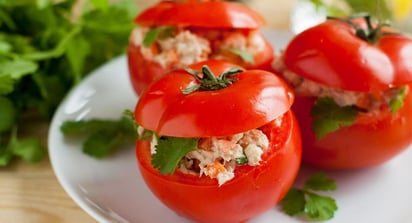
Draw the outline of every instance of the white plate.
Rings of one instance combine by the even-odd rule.
[[[116,119],[120,117],[124,109],[133,109],[137,100],[129,83],[126,58],[122,56],[108,63],[91,74],[68,95],[56,112],[51,124],[49,132],[49,150],[51,162],[56,175],[62,186],[78,205],[99,222],[159,223],[157,222],[180,223],[189,221],[179,217],[159,202],[151,193],[142,180],[136,164],[133,146],[123,150],[109,158],[101,160],[92,159],[81,152],[81,141],[68,140],[64,138],[59,129],[63,121],[96,118],[111,118]],[[365,222],[382,223],[394,222],[399,223],[412,223],[412,177],[409,173],[412,168],[412,152],[410,149],[383,166],[360,171],[327,172],[327,175],[335,179],[339,189],[331,194],[338,203],[339,209],[330,223],[361,223]],[[292,218],[282,213],[277,206],[249,222],[251,223],[289,223],[304,222],[303,220]],[[278,50],[283,48],[290,37],[288,33],[270,31],[266,33]],[[299,185],[313,170],[303,167],[296,182]]]

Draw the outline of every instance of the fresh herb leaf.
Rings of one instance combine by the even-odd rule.
[[[18,80],[24,76],[30,74],[34,72],[38,69],[38,64],[30,60],[19,58],[16,59],[0,61],[0,75],[10,75],[11,79]]]
[[[404,104],[404,100],[406,96],[409,89],[409,88],[405,86],[400,88],[398,93],[389,103],[390,111],[392,114],[397,112],[403,105]]]
[[[75,84],[76,83],[80,82],[82,75],[83,74],[87,56],[88,56],[92,49],[91,50],[89,42],[85,39],[85,37],[81,35],[77,35],[69,41],[66,47],[66,52],[65,54],[68,61],[72,69],[74,80]],[[78,50],[80,48],[83,50]]]
[[[310,0],[309,2],[314,5],[317,10],[325,11],[328,16],[340,17],[343,16],[350,16],[357,13],[367,13],[371,15],[376,15],[376,17],[380,17],[385,20],[393,18],[394,15],[391,11],[391,5],[386,1],[357,0],[327,1],[329,0]],[[379,13],[379,16],[375,14]],[[379,11],[378,13],[378,9],[379,7]]]
[[[0,145],[0,166],[7,166],[11,161],[15,157],[19,157],[25,160],[33,163],[42,160],[46,153],[46,151],[41,142],[40,139],[31,137],[32,138],[17,139],[17,128],[13,128],[10,135],[10,138],[7,145]]]
[[[160,174],[172,174],[177,167],[180,161],[188,152],[196,150],[198,143],[199,139],[195,138],[189,138],[167,137],[160,137],[156,146],[156,153],[152,157],[152,163],[153,167],[159,169]]]
[[[152,141],[154,137],[158,137],[155,132],[152,131],[138,126],[137,122],[133,121],[134,126],[135,130],[136,128],[137,138],[139,140],[145,140]],[[126,109],[123,113],[123,115],[127,117],[131,120],[135,120],[133,111]]]
[[[14,105],[8,98],[0,96],[0,133],[6,132],[11,130],[14,125],[16,117],[16,109]]]
[[[336,185],[333,179],[327,178],[323,173],[319,173],[313,175],[306,180],[302,189],[295,188],[291,188],[281,202],[282,208],[285,212],[287,214],[291,216],[303,215],[312,220],[324,221],[333,218],[334,214],[338,208],[336,202],[332,197],[315,193],[317,191],[331,191],[336,190]]]
[[[311,177],[307,179],[304,185],[304,189],[308,190],[323,191],[332,191],[336,190],[337,187],[333,179],[328,178],[324,173],[318,173],[311,176]]]
[[[341,107],[335,103],[335,101],[331,98],[327,97],[325,98],[319,98],[315,103],[312,109],[311,114],[313,120],[312,124],[312,128],[315,132],[318,139],[323,137],[329,133],[337,130],[342,127],[352,125],[355,121],[355,119],[358,114],[357,108],[351,106],[347,106]]]
[[[14,88],[14,82],[10,75],[1,75],[0,73],[0,95],[4,95],[8,94],[12,92]]]
[[[125,115],[119,120],[98,119],[74,121],[70,120],[63,123],[60,128],[61,132],[68,137],[87,137],[83,145],[83,152],[95,158],[103,158],[108,156],[114,152],[118,148],[124,145],[130,145],[134,143],[137,138],[137,132],[134,120]]]
[[[322,221],[332,219],[337,208],[336,201],[332,198],[327,196],[323,196],[312,193],[306,193],[306,201],[304,211],[305,213],[310,219],[314,220],[318,220]]]
[[[236,158],[235,161],[237,165],[243,165],[248,163],[248,160],[246,156],[242,156],[244,157]]]
[[[7,109],[0,104],[0,113],[9,115],[0,117],[7,120],[0,123],[6,125],[0,133],[0,162],[6,165],[13,157],[20,156],[28,160],[35,156],[35,148],[39,149],[38,154],[44,153],[35,142],[41,141],[28,135],[12,144],[12,129],[17,128],[22,129],[26,123],[30,124],[25,114],[30,114],[30,119],[49,121],[57,107],[70,89],[78,83],[89,73],[108,60],[125,52],[129,38],[130,33],[133,28],[132,20],[137,11],[134,0],[109,1],[105,0],[86,0],[79,4],[77,0],[54,1],[50,0],[0,0],[0,95],[12,103],[13,110]],[[28,152],[31,148],[33,152]]]
[[[252,54],[246,51],[242,50],[241,50],[238,48],[228,48],[225,50],[227,50],[232,53],[241,57],[241,58],[244,62],[251,63],[253,64],[254,62],[254,58]]]
[[[323,1],[324,0],[310,0],[311,3],[318,9],[324,4]]]
[[[15,137],[11,142],[10,146],[12,147],[11,150],[12,150],[14,155],[20,157],[24,160],[31,162],[39,162],[45,156],[46,152],[46,151],[42,144],[40,139],[38,138],[33,138],[35,137],[21,139],[19,140]]]
[[[155,28],[149,30],[146,34],[143,41],[143,45],[146,47],[150,47],[154,42],[160,38],[164,38],[172,35],[172,34],[175,30],[173,27],[163,26]]]
[[[9,164],[13,157],[13,153],[12,152],[7,146],[1,145],[0,148],[0,167],[3,166],[7,166]]]
[[[287,214],[291,216],[293,216],[301,213],[304,212],[305,204],[306,203],[305,198],[305,193],[301,190],[295,188],[291,188],[288,192],[286,196],[282,199],[282,208],[285,212]]]
[[[97,8],[105,10],[107,9],[109,5],[109,1],[107,0],[91,0],[92,4]]]

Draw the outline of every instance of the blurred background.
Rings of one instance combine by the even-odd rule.
[[[275,0],[241,0],[241,2],[248,4],[257,11],[261,13],[265,17],[267,21],[267,25],[270,27],[280,29],[288,29],[290,25],[290,18],[289,16],[292,11],[297,0],[290,0],[286,1],[282,0],[281,1]],[[143,10],[156,2],[160,0],[136,0],[137,6],[138,4],[139,9]]]
[[[335,16],[350,15],[361,12],[367,12],[374,16],[378,16],[382,19],[390,22],[396,27],[412,33],[412,0],[291,0],[287,1],[271,0],[239,0],[249,5],[257,11],[261,13],[266,19],[268,27],[285,30],[291,30],[294,32],[299,32],[308,27],[323,21],[327,15]],[[135,0],[140,10],[143,10],[159,0]]]

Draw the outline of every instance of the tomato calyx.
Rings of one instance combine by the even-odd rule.
[[[395,34],[397,33],[385,31],[382,30],[383,27],[390,27],[390,23],[383,23],[379,21],[377,25],[373,25],[371,16],[367,13],[362,13],[347,18],[329,17],[327,17],[327,19],[331,19],[338,20],[344,22],[349,25],[353,28],[355,29],[355,35],[359,38],[369,43],[374,44],[378,42],[378,40],[384,35]],[[366,24],[366,28],[359,25],[352,21],[356,19],[360,18],[364,20]]]
[[[201,71],[195,70],[188,68],[184,69],[191,75],[200,83],[193,85],[189,86],[181,91],[184,94],[189,94],[199,90],[207,91],[211,91],[218,90],[225,88],[237,81],[238,79],[234,76],[244,71],[238,67],[234,67],[228,70],[217,76],[215,76],[211,70],[207,65],[203,65]]]

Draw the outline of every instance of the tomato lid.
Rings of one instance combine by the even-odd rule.
[[[398,33],[388,32],[378,38],[372,43],[358,37],[355,28],[341,20],[328,20],[323,23],[308,29],[297,35],[290,41],[283,54],[283,61],[287,69],[303,77],[324,85],[345,90],[363,92],[385,90],[391,87],[408,84],[412,82],[412,43],[411,39]],[[359,20],[351,20],[361,28],[365,26],[365,22]],[[387,31],[383,27],[382,32]]]
[[[188,137],[200,137],[223,136],[231,135],[260,127],[280,116],[289,110],[293,102],[293,93],[287,86],[285,82],[272,73],[261,70],[245,70],[232,76],[237,80],[227,87],[217,90],[200,90],[185,94],[181,91],[200,82],[194,76],[184,69],[173,71],[157,80],[145,90],[141,96],[135,109],[135,119],[143,128],[151,130],[163,136]],[[188,67],[193,70],[202,70],[206,64],[216,77],[234,67],[240,68],[239,66],[226,62],[215,60],[210,60],[194,64]]]
[[[145,10],[135,18],[134,22],[141,25],[152,26],[168,26],[191,27],[216,28],[234,28],[255,29],[261,27],[265,22],[262,16],[244,4],[232,2],[216,1],[207,1],[203,2],[199,1],[186,1],[182,2],[174,1],[162,1],[157,4]]]

